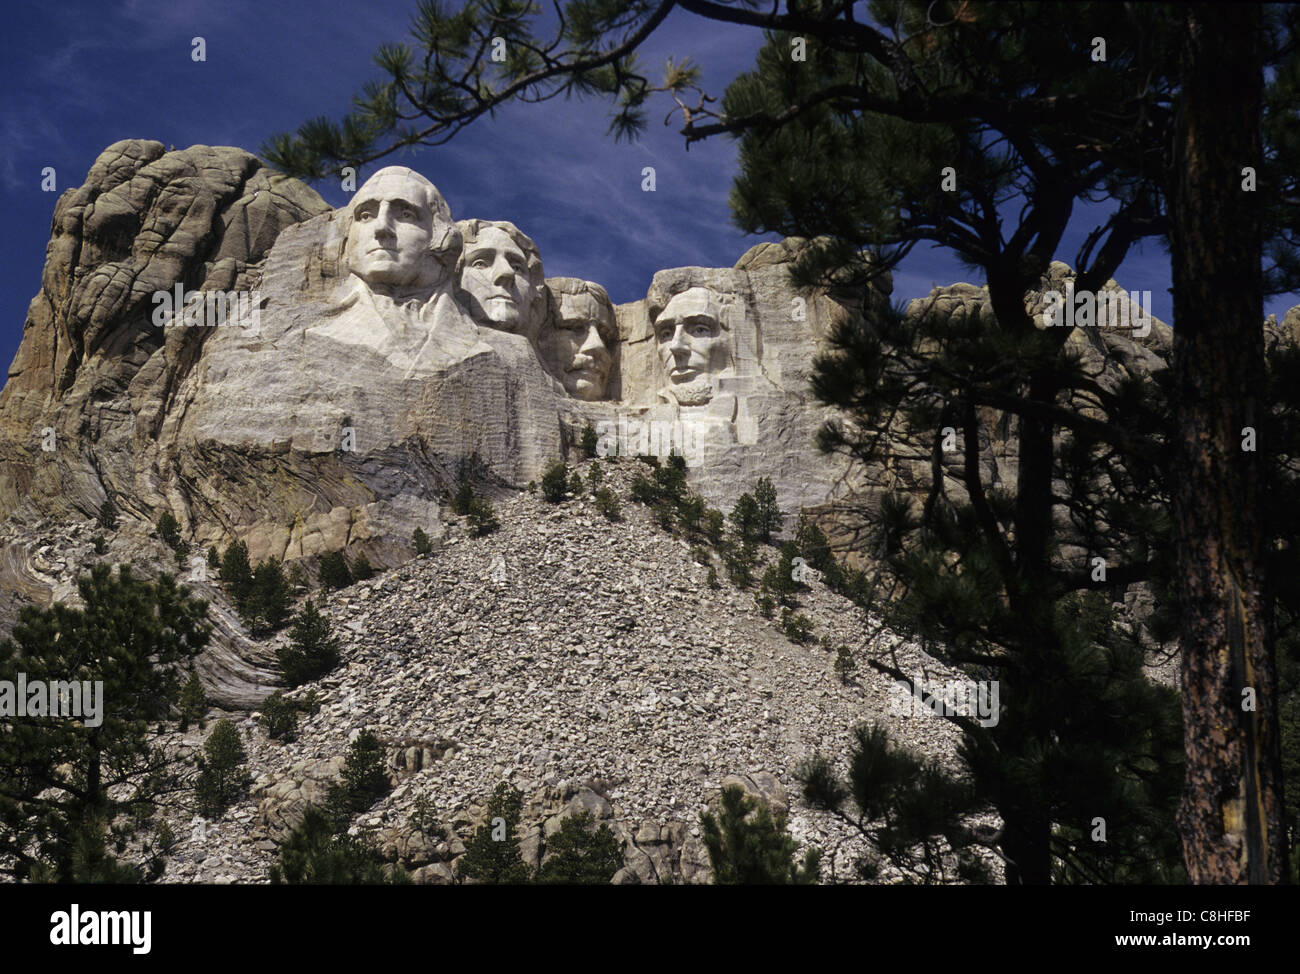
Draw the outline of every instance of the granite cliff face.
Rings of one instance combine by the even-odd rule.
[[[253,557],[292,560],[343,548],[389,566],[407,559],[413,526],[438,534],[440,494],[465,471],[486,483],[518,488],[539,477],[547,461],[567,454],[588,422],[600,429],[610,451],[687,453],[693,487],[724,508],[760,475],[771,476],[785,507],[812,506],[831,499],[845,470],[809,445],[827,410],[812,401],[806,382],[821,339],[850,310],[823,294],[794,292],[785,275],[800,242],[758,245],[730,269],[680,268],[656,274],[646,299],[613,309],[582,294],[605,295],[599,286],[547,289],[535,245],[512,224],[475,220],[454,223],[435,187],[410,170],[383,169],[337,212],[301,183],[272,176],[241,149],[199,147],[166,153],[158,143],[131,140],[106,149],[80,187],[59,200],[43,279],[0,401],[0,515],[27,524],[34,518],[90,515],[110,495],[124,513],[153,522],[165,510],[177,517],[187,538],[204,545],[244,538]],[[412,244],[389,203],[423,191],[428,202],[422,236]],[[208,299],[206,320],[180,314],[195,292]],[[497,271],[517,255],[524,259],[515,278]],[[403,277],[398,265],[406,258],[424,263]],[[213,297],[227,318],[213,326]],[[175,317],[160,301],[176,293]]]
[[[168,483],[151,461],[163,425],[176,406],[176,389],[201,356],[209,330],[152,328],[153,294],[180,284],[187,290],[247,287],[250,267],[264,258],[284,228],[329,208],[315,192],[299,182],[272,175],[249,153],[227,147],[196,146],[181,152],[168,152],[157,142],[129,140],[110,145],[93,165],[83,186],[64,193],[56,206],[40,291],[30,304],[21,343],[0,396],[0,511],[68,515],[92,511],[111,490],[126,510],[145,517],[167,502]]]
[[[891,287],[850,298],[793,288],[787,270],[807,242],[759,243],[729,268],[669,268],[655,274],[643,299],[615,306],[598,282],[546,277],[538,247],[513,223],[454,219],[435,186],[409,169],[381,169],[338,211],[302,184],[272,176],[242,150],[127,141],[106,149],[82,185],[58,201],[43,280],[0,400],[0,636],[23,603],[76,602],[75,575],[97,560],[138,565],[144,575],[172,569],[172,554],[151,530],[165,511],[198,546],[246,540],[252,557],[304,561],[341,548],[395,570],[327,596],[323,609],[343,641],[343,665],[309,686],[321,705],[289,744],[268,739],[253,714],[280,681],[274,650],[287,634],[254,640],[223,590],[210,578],[187,579],[208,602],[216,633],[195,664],[211,702],[242,724],[256,781],[249,795],[216,824],[179,805],[171,824],[180,841],[167,878],[184,881],[262,881],[285,834],[337,776],[347,740],[367,728],[384,740],[394,790],[355,825],[423,882],[451,882],[493,784],[510,779],[525,792],[523,856],[536,867],[563,815],[586,809],[611,825],[624,848],[618,883],[707,882],[696,816],[724,782],[737,782],[790,814],[794,837],[828,850],[826,869],[849,876],[860,841],[841,821],[792,801],[794,768],[817,749],[841,755],[854,723],[886,719],[898,741],[953,763],[956,732],[942,719],[900,717],[890,681],[866,667],[842,681],[834,668],[838,646],[863,659],[891,651],[910,670],[957,678],[815,579],[801,599],[815,642],[791,641],[744,590],[717,584],[709,554],[655,528],[651,511],[630,503],[621,522],[606,521],[586,493],[555,508],[520,490],[555,457],[578,461],[577,440],[587,423],[598,429],[600,452],[625,458],[577,462],[585,478],[626,499],[642,466],[625,455],[685,453],[690,488],[724,511],[761,476],[771,477],[789,527],[800,509],[817,511],[835,539],[851,538],[854,508],[888,490],[917,491],[930,478],[934,438],[899,433],[885,462],[865,471],[816,453],[812,436],[832,412],[809,392],[813,363],[837,323],[871,311]],[[1167,368],[1172,332],[1154,319],[1143,334],[1117,324],[1074,330],[1068,339],[1102,387]],[[501,532],[478,538],[441,507],[445,492],[466,474],[499,505]],[[980,461],[990,483],[1016,482],[1015,428],[1005,415],[985,409]],[[986,289],[958,283],[911,302],[906,312],[959,318],[990,310]],[[188,294],[223,296],[220,323],[187,320]],[[98,553],[92,516],[112,496],[122,520]],[[1029,310],[1069,284],[1070,268],[1054,263]],[[411,825],[417,800],[438,809],[441,839]],[[202,735],[165,731],[159,742],[191,757]],[[1296,340],[1299,309],[1268,329],[1271,342]],[[435,554],[412,560],[411,531],[418,525],[434,540]]]
[[[783,511],[816,510],[834,530],[840,513],[891,489],[913,489],[927,478],[932,444],[900,435],[879,468],[853,470],[812,447],[814,432],[832,413],[808,389],[813,362],[835,324],[887,300],[890,286],[850,297],[792,287],[787,268],[807,244],[796,239],[756,245],[731,268],[680,267],[657,272],[642,300],[614,306],[598,282],[546,278],[538,247],[518,227],[503,221],[455,220],[435,185],[399,166],[376,172],[339,211],[301,183],[272,175],[242,149],[198,147],[167,153],[159,143],[127,140],[105,150],[81,185],[58,200],[43,279],[0,401],[0,620],[6,630],[20,604],[73,597],[79,556],[54,554],[61,524],[92,516],[107,496],[122,513],[117,556],[150,558],[150,528],[165,510],[178,518],[184,538],[202,547],[243,539],[254,562],[271,555],[289,562],[341,549],[384,567],[406,562],[417,525],[439,544],[445,493],[466,473],[498,499],[536,479],[551,458],[572,458],[583,426],[598,428],[601,454],[685,453],[691,487],[723,511],[761,475],[772,478]],[[1155,320],[1144,337],[1116,327],[1077,329],[1070,337],[1101,384],[1166,367],[1170,329]],[[254,706],[273,681],[269,657],[230,616],[204,660],[203,671],[216,700]],[[1003,483],[1015,479],[1014,434],[1004,417],[986,410],[981,462]],[[913,302],[907,312],[965,316],[988,306],[987,290],[958,283]],[[1055,263],[1043,288],[1064,288],[1071,271]],[[210,303],[190,315],[195,300],[220,297],[217,318]],[[851,536],[851,513],[837,537]]]

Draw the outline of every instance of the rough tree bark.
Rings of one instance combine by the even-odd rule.
[[[1198,884],[1280,883],[1286,862],[1273,638],[1264,595],[1266,538],[1257,454],[1243,449],[1243,428],[1257,429],[1264,375],[1261,200],[1243,187],[1244,167],[1261,168],[1262,12],[1257,4],[1194,3],[1180,6],[1182,87],[1169,175],[1173,283],[1174,372],[1177,389],[1174,513],[1178,537],[1182,610],[1182,701],[1186,756],[1184,792],[1178,820],[1189,879]],[[1246,690],[1253,690],[1254,709],[1248,709]]]

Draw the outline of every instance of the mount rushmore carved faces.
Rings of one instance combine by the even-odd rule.
[[[705,405],[712,399],[715,377],[731,366],[730,338],[721,299],[708,288],[695,286],[674,295],[655,320],[654,331],[669,385],[661,394],[684,406]]]
[[[349,269],[375,292],[396,297],[398,292],[424,290],[427,295],[445,276],[446,269],[437,258],[456,243],[456,232],[447,203],[433,184],[420,174],[403,167],[386,167],[370,178],[357,192],[348,210],[345,255]]]
[[[452,272],[460,249],[461,237],[442,194],[424,176],[404,167],[386,167],[366,181],[343,211],[338,229],[343,235],[342,253],[349,275],[305,333],[308,341],[325,340],[375,352],[387,359],[388,367],[405,377],[445,365],[447,361],[466,353],[477,341],[475,324],[455,303]]]
[[[571,396],[586,401],[597,401],[605,396],[613,361],[610,349],[617,339],[614,310],[607,292],[600,285],[574,278],[550,278],[546,283],[554,301],[550,328],[546,331],[543,354]]]
[[[462,299],[469,313],[479,324],[524,336],[534,343],[546,311],[543,269],[539,251],[533,241],[507,221],[467,220],[457,224],[463,239],[463,247],[457,270]]]

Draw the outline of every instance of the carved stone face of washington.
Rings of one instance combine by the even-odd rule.
[[[704,405],[712,399],[714,377],[731,365],[730,339],[719,300],[707,287],[693,287],[674,296],[655,321],[655,334],[669,386],[668,390],[680,405]]]
[[[452,226],[448,206],[434,185],[414,171],[401,167],[387,167],[374,175],[359,189],[350,206],[350,220],[345,251],[349,270],[373,289],[381,293],[420,288],[433,289],[445,274],[445,268],[434,256]]]

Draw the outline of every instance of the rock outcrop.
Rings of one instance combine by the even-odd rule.
[[[413,527],[438,535],[439,498],[462,475],[516,489],[539,477],[546,462],[566,454],[589,422],[620,452],[687,453],[693,486],[716,505],[727,506],[760,475],[771,476],[787,509],[827,502],[837,492],[844,466],[817,454],[810,441],[828,411],[813,401],[807,386],[812,361],[832,324],[852,311],[824,294],[795,292],[785,272],[802,243],[760,244],[731,269],[681,268],[656,274],[646,299],[612,309],[599,286],[575,280],[549,294],[536,247],[513,223],[453,219],[435,186],[408,169],[381,169],[337,212],[301,183],[272,176],[242,149],[197,147],[166,153],[158,143],[127,140],[104,151],[82,186],[60,199],[42,285],[0,402],[0,514],[29,525],[38,517],[90,516],[107,496],[127,515],[151,522],[169,510],[198,545],[245,539],[252,558],[301,559],[344,548],[387,566],[406,560]]]
[[[406,562],[415,526],[439,544],[443,529],[442,497],[464,475],[493,490],[524,487],[552,458],[571,457],[585,425],[597,427],[601,455],[683,452],[691,487],[723,511],[760,476],[771,477],[784,511],[816,510],[837,540],[850,539],[857,507],[887,490],[917,490],[928,478],[932,444],[898,436],[885,463],[866,471],[815,451],[813,434],[833,412],[816,401],[808,387],[814,360],[834,326],[888,298],[890,282],[855,296],[794,288],[787,272],[808,242],[794,239],[754,246],[730,268],[677,267],[656,273],[644,299],[613,307],[600,285],[570,278],[547,281],[535,243],[506,221],[454,220],[436,187],[417,173],[395,167],[379,171],[338,211],[301,183],[272,175],[242,149],[198,147],[167,153],[159,143],[129,140],[106,149],[81,185],[58,201],[46,265],[0,404],[0,627],[9,628],[20,605],[70,597],[77,570],[91,554],[89,527],[62,561],[50,557],[51,526],[91,515],[112,496],[126,525],[110,542],[111,555],[124,561],[157,546],[149,527],[167,510],[199,549],[243,539],[254,563],[270,555],[291,562],[342,549],[384,567]],[[228,613],[202,666],[211,694],[229,706],[255,706],[272,680],[272,657]],[[1141,338],[1110,323],[1070,335],[1102,386],[1165,367],[1170,330],[1158,321]],[[993,483],[1014,483],[1016,462],[1012,421],[986,409],[981,458]],[[987,289],[957,283],[911,303],[908,314],[937,313],[956,318],[989,309]],[[187,315],[195,296],[218,301],[216,324]],[[1043,287],[1065,288],[1071,271],[1055,263]]]
[[[236,148],[197,146],[169,153],[159,142],[128,140],[109,146],[94,163],[83,186],[65,192],[56,205],[41,288],[29,307],[23,338],[0,396],[0,515],[73,515],[90,513],[110,491],[127,511],[147,517],[168,504],[169,485],[154,464],[161,430],[177,406],[176,392],[200,357],[211,329],[163,329],[153,326],[154,294],[180,285],[188,291],[248,288],[250,269],[266,256],[284,228],[330,208],[303,183],[269,173],[254,156]]]
[[[893,715],[890,682],[864,667],[843,683],[833,669],[837,646],[859,655],[892,651],[906,670],[956,678],[816,582],[802,601],[821,643],[794,644],[761,615],[748,591],[709,584],[709,566],[686,542],[656,530],[639,506],[615,527],[586,500],[551,508],[521,489],[554,458],[575,459],[582,429],[597,428],[607,484],[626,498],[639,454],[685,453],[690,487],[724,511],[761,476],[771,477],[784,513],[815,509],[827,522],[888,490],[918,491],[930,478],[933,441],[900,434],[878,468],[853,470],[813,449],[814,432],[833,414],[810,394],[813,362],[834,327],[889,297],[890,283],[854,298],[792,287],[788,270],[807,242],[760,243],[729,268],[674,267],[655,274],[645,298],[615,307],[596,282],[546,278],[533,240],[506,221],[455,220],[433,184],[406,169],[383,169],[337,212],[301,183],[273,176],[243,150],[125,141],[105,150],[82,186],[59,199],[43,280],[0,401],[0,635],[24,603],[76,602],[75,575],[100,558],[158,572],[173,558],[150,528],[166,510],[198,547],[244,539],[252,557],[302,561],[343,548],[393,570],[328,597],[326,613],[344,642],[344,665],[311,686],[321,705],[290,744],[267,739],[253,713],[276,684],[275,648],[286,634],[255,642],[213,579],[186,579],[210,604],[217,632],[196,666],[211,700],[240,721],[257,779],[248,797],[216,823],[175,819],[179,843],[168,880],[262,881],[282,839],[339,776],[347,741],[366,728],[385,741],[394,789],[353,826],[424,883],[452,882],[494,784],[510,779],[525,793],[522,850],[529,866],[541,864],[564,817],[588,810],[620,838],[626,859],[616,883],[707,882],[697,814],[730,783],[789,813],[794,836],[829,851],[824,868],[847,877],[862,839],[838,819],[802,805],[792,770],[816,750],[843,755],[854,723],[886,715],[899,741],[951,764],[957,735],[944,720]],[[1068,337],[1102,388],[1167,368],[1172,332],[1153,319],[1139,332],[1114,320]],[[501,532],[472,538],[441,503],[462,476],[498,503]],[[1014,421],[985,409],[980,461],[992,485],[1016,481]],[[956,283],[911,303],[907,312],[960,318],[989,310],[987,289]],[[192,324],[185,311],[190,294],[222,297],[220,323]],[[97,554],[92,516],[110,496],[122,521]],[[1043,291],[1067,288],[1070,268],[1055,263],[1028,308],[1043,311]],[[1296,340],[1299,309],[1267,327],[1271,342]],[[191,756],[202,735],[163,735],[177,755]],[[413,527],[433,539],[435,555],[412,560]],[[437,820],[412,825],[417,799]]]

